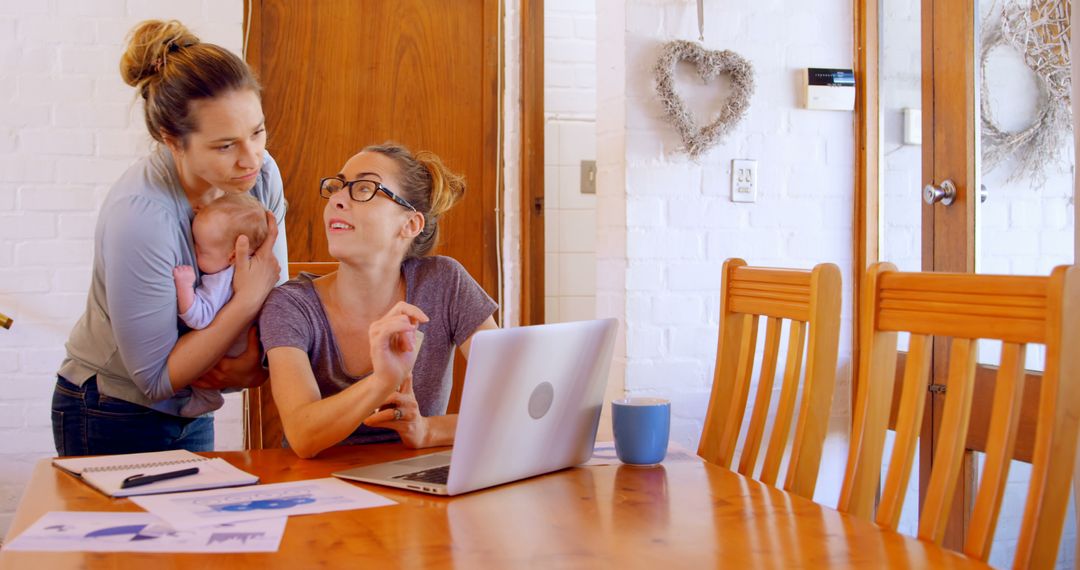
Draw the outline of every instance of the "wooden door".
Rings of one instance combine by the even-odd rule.
[[[948,179],[956,186],[956,196],[952,204],[929,204],[923,199],[922,233],[923,271],[971,273],[975,268],[975,201],[978,125],[975,113],[976,92],[975,67],[975,0],[923,0],[923,165],[922,186],[940,186]],[[924,500],[947,392],[948,343],[935,339],[933,348],[928,417],[920,442],[920,506]],[[975,478],[974,459],[970,444],[963,461],[963,471],[954,496],[953,514],[948,524],[944,545],[955,550],[962,549],[969,514],[974,502]]]
[[[269,136],[268,147],[281,169],[288,206],[286,225],[290,262],[330,261],[321,220],[325,202],[318,194],[318,179],[337,173],[346,160],[367,145],[393,140],[416,150],[429,150],[438,154],[451,169],[465,175],[467,187],[464,199],[441,220],[441,244],[434,253],[458,259],[491,297],[499,301],[497,189],[501,173],[499,161],[500,28],[498,0],[321,0],[312,3],[293,0],[252,0],[245,56],[263,84],[263,104]],[[458,355],[450,410],[456,410],[465,365]]]
[[[313,3],[288,0],[261,0],[253,8],[247,56],[262,81],[270,149],[282,171],[289,208],[286,224],[291,261],[330,261],[321,222],[324,202],[316,192],[319,178],[336,173],[347,159],[366,145],[394,140],[415,149],[433,150],[452,169],[465,175],[468,187],[463,201],[442,220],[442,243],[437,253],[457,258],[493,297],[497,296],[496,219],[496,183],[498,175],[498,15],[497,0],[322,0]]]

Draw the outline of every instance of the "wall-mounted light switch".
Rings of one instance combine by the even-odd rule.
[[[903,115],[903,143],[906,145],[921,145],[922,139],[922,118],[920,109],[904,108],[902,113]]]
[[[592,160],[581,160],[580,191],[583,194],[596,194],[596,161]]]
[[[734,202],[756,202],[757,188],[757,160],[734,159],[732,163],[731,194],[731,200]]]

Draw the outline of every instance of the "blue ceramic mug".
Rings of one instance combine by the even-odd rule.
[[[650,465],[660,463],[665,457],[668,445],[670,426],[670,403],[667,399],[651,398],[628,398],[612,401],[613,432],[617,457],[624,463],[635,465]]]

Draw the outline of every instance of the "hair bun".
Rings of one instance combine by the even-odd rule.
[[[200,43],[200,39],[178,20],[163,21],[159,20],[148,20],[140,23],[129,33],[127,47],[120,60],[120,70],[122,78],[128,85],[142,89],[142,95],[146,96],[145,86],[151,79],[160,75],[166,65],[169,52],[174,51]]]
[[[437,219],[452,207],[463,197],[466,188],[464,177],[453,172],[445,166],[439,157],[433,153],[426,151],[419,151],[415,156],[417,161],[423,165],[430,173],[432,182],[429,215]]]

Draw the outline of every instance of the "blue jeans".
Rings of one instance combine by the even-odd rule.
[[[213,417],[185,418],[162,413],[133,403],[100,394],[97,388],[96,377],[91,377],[80,387],[58,376],[53,398],[51,411],[54,441],[58,455],[68,456],[115,454],[183,449],[196,452],[213,450],[214,440]]]

